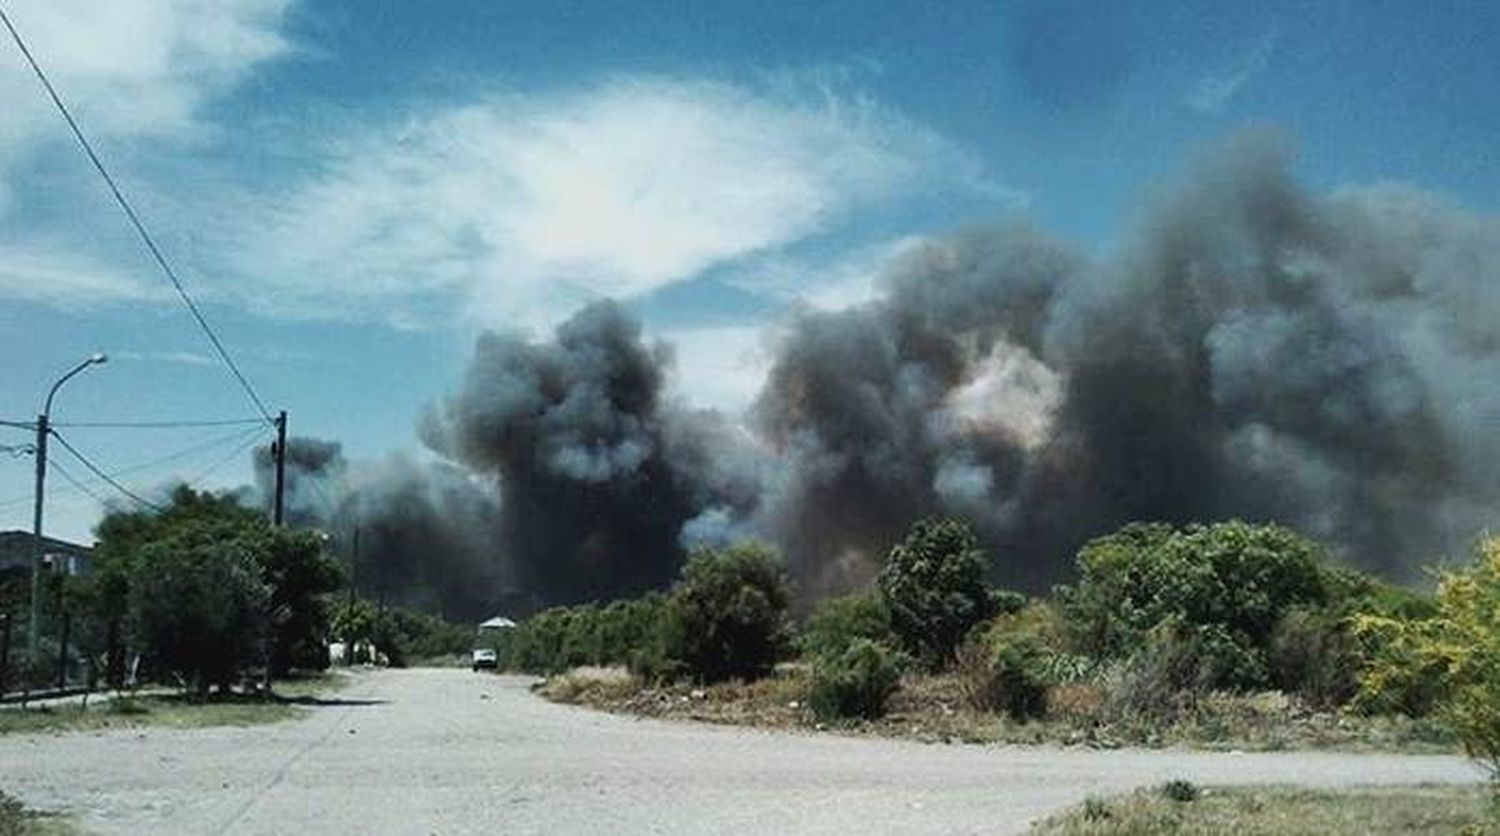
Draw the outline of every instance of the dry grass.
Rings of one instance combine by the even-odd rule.
[[[1160,788],[1140,791],[1108,800],[1092,799],[1066,813],[1036,824],[1031,832],[1051,836],[1152,836],[1170,834],[1189,836],[1216,834],[1318,836],[1390,836],[1397,834],[1465,834],[1469,836],[1500,833],[1493,815],[1492,790],[1482,786],[1420,786],[1391,788],[1360,788],[1336,791],[1287,788],[1209,788],[1197,793],[1193,800],[1175,800]]]
[[[907,674],[882,719],[833,724],[839,732],[947,743],[1078,745],[1099,748],[1130,746],[1257,750],[1330,749],[1353,751],[1449,752],[1459,750],[1451,732],[1434,723],[1397,717],[1374,717],[1308,710],[1278,692],[1249,695],[1213,694],[1202,697],[1175,718],[1110,716],[1101,686],[1086,682],[1055,687],[1049,695],[1047,719],[1022,722],[972,708],[959,678],[953,675]],[[635,715],[785,729],[825,730],[807,706],[808,672],[802,665],[783,665],[770,677],[753,682],[731,682],[708,686],[681,684],[654,686],[640,682],[621,669],[578,669],[550,679],[538,689],[548,699]]]

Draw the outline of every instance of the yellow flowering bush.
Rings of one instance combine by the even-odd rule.
[[[1368,651],[1368,661],[1362,675],[1358,703],[1371,710],[1391,710],[1417,715],[1431,709],[1457,732],[1470,756],[1482,762],[1496,779],[1500,779],[1500,538],[1486,538],[1477,547],[1474,561],[1465,567],[1441,574],[1437,597],[1438,612],[1434,617],[1408,620],[1369,616],[1356,617],[1354,629]]]

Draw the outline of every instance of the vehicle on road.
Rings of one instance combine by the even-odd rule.
[[[498,667],[498,658],[496,650],[492,648],[477,648],[472,651],[472,670],[476,672],[482,669],[494,669]]]

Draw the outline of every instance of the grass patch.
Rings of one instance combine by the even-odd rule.
[[[296,698],[315,697],[340,690],[349,684],[350,676],[347,672],[332,669],[323,671],[293,673],[286,678],[275,680],[272,689],[275,695],[282,698]]]
[[[19,800],[0,790],[0,836],[70,836],[79,832],[68,819],[57,814],[40,812],[26,808]]]
[[[1494,813],[1492,789],[1482,785],[1451,786],[1429,785],[1388,788],[1358,788],[1343,790],[1316,790],[1276,787],[1264,788],[1194,788],[1178,780],[1163,786],[1110,799],[1091,799],[1061,815],[1036,823],[1031,832],[1040,836],[1109,836],[1117,833],[1138,836],[1212,834],[1319,836],[1380,836],[1417,833],[1450,834],[1499,834]]]
[[[212,726],[244,726],[275,722],[305,716],[306,709],[285,703],[244,700],[196,702],[172,695],[154,695],[143,697],[122,696],[93,701],[86,708],[80,704],[0,709],[0,734],[58,733],[141,727],[196,728]]]
[[[305,716],[309,709],[287,702],[311,699],[337,690],[348,683],[348,675],[340,672],[323,672],[297,675],[274,683],[273,691],[279,699],[265,702],[258,695],[232,694],[201,701],[177,694],[153,693],[146,695],[95,696],[85,705],[81,703],[0,707],[0,734],[59,733],[147,727],[187,729],[217,726],[247,726],[278,722]],[[8,835],[1,829],[0,836]]]

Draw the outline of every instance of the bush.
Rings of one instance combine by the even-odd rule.
[[[753,679],[767,674],[788,649],[790,633],[786,613],[790,592],[788,577],[776,554],[759,544],[742,544],[721,549],[701,549],[691,556],[666,601],[662,638],[662,656],[681,663],[681,671],[702,682],[715,682],[733,678]]]
[[[1366,638],[1376,636],[1379,641],[1361,682],[1361,698],[1367,705],[1400,697],[1411,709],[1414,697],[1433,706],[1439,717],[1456,731],[1470,756],[1484,763],[1495,779],[1500,780],[1500,537],[1481,541],[1472,564],[1440,576],[1436,616],[1419,619],[1399,619],[1382,616],[1366,616],[1356,619],[1356,632]]]
[[[774,554],[757,545],[741,545],[725,549],[699,551],[691,557],[680,580],[666,596],[651,592],[637,599],[545,609],[522,622],[505,639],[501,664],[508,669],[549,675],[586,665],[625,665],[644,680],[659,681],[687,675],[709,683],[734,677],[752,678],[768,673],[787,648],[789,634],[785,612],[790,595],[786,574]]]
[[[990,610],[994,615],[1001,616],[1015,614],[1029,605],[1029,599],[1025,594],[1011,590],[995,589],[990,591]]]
[[[1051,679],[1048,661],[1051,651],[1034,635],[1024,632],[1008,632],[967,642],[958,651],[956,668],[960,692],[971,707],[977,710],[1003,712],[1015,720],[1022,721],[1045,714],[1047,694]]]
[[[803,656],[811,659],[819,656],[840,653],[858,639],[865,639],[890,645],[895,643],[888,609],[879,595],[872,592],[823,599],[814,610],[797,640],[797,646]]]
[[[1082,651],[1098,659],[1123,659],[1141,650],[1154,629],[1170,622],[1214,662],[1207,685],[1231,688],[1262,687],[1269,684],[1266,651],[1277,623],[1288,610],[1298,606],[1322,606],[1330,600],[1329,575],[1321,565],[1322,553],[1314,543],[1277,525],[1252,525],[1237,521],[1177,530],[1165,524],[1133,524],[1084,546],[1078,557],[1080,579],[1074,587],[1059,590],[1072,641]]]
[[[916,522],[902,542],[891,549],[879,578],[879,588],[890,613],[892,627],[902,647],[934,671],[948,666],[968,631],[991,616],[993,603],[985,582],[986,562],[969,527],[959,520],[932,518]]]
[[[1241,686],[1266,678],[1265,670],[1259,666],[1259,657],[1233,638],[1220,626],[1199,627],[1168,620],[1150,631],[1138,649],[1106,671],[1104,682],[1106,690],[1105,714],[1114,720],[1157,722],[1172,722],[1195,705],[1199,698],[1225,683]]]
[[[883,645],[865,638],[856,638],[841,652],[819,656],[814,663],[809,695],[809,705],[817,716],[824,719],[857,718],[875,719],[884,715],[887,701],[897,688],[900,677],[899,656]]]
[[[1288,611],[1278,623],[1271,636],[1268,653],[1271,681],[1278,688],[1316,707],[1330,708],[1346,704],[1358,690],[1358,675],[1363,663],[1347,618],[1339,613],[1321,608],[1297,607]]]
[[[1191,782],[1184,779],[1174,779],[1166,782],[1160,788],[1161,795],[1169,800],[1180,803],[1189,803],[1197,800],[1201,794],[1200,788]]]

